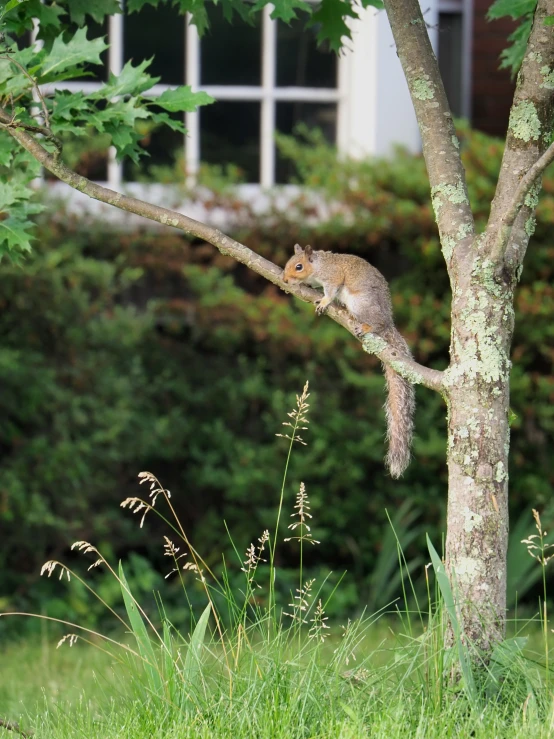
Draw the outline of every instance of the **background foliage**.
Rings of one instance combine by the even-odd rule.
[[[148,468],[173,492],[176,509],[195,545],[216,570],[231,548],[222,521],[226,522],[241,552],[275,519],[285,452],[283,441],[275,436],[306,379],[311,382],[309,446],[293,457],[288,502],[291,513],[298,482],[305,481],[314,514],[312,534],[323,543],[305,553],[307,569],[348,573],[333,604],[340,610],[384,605],[383,572],[395,562],[385,510],[401,510],[396,522],[402,532],[410,528],[409,557],[423,551],[423,531],[439,542],[446,502],[445,411],[439,396],[418,388],[414,460],[404,478],[394,483],[384,472],[383,377],[377,360],[364,354],[346,332],[207,245],[167,230],[110,230],[100,221],[85,223],[59,205],[38,217],[38,238],[23,267],[0,262],[0,541],[0,609],[43,608],[47,593],[49,615],[96,618],[81,587],[55,587],[37,575],[44,560],[61,557],[75,539],[93,540],[107,557],[130,556],[129,581],[147,592],[159,586],[169,566],[163,560],[162,530],[152,517],[143,530],[117,503],[138,492],[136,473]],[[206,207],[224,206],[233,213],[234,235],[257,251],[283,265],[295,242],[360,254],[376,265],[391,281],[397,323],[420,361],[444,369],[448,360],[449,322],[448,288],[422,159],[402,153],[387,161],[341,162],[316,134],[306,134],[308,141],[281,140],[282,150],[296,161],[300,179],[311,188],[280,211],[276,203],[264,216],[257,216],[228,189],[204,203]],[[547,178],[537,214],[537,227],[516,299],[517,319],[513,348],[511,490],[512,516],[524,513],[531,529],[530,508],[549,506],[554,482],[551,454],[554,425],[554,308],[552,224],[554,220],[554,178]],[[501,144],[483,135],[460,130],[472,202],[479,221],[484,224],[501,155]],[[516,546],[511,582],[525,580],[526,554]],[[120,594],[95,571],[101,595],[114,603]],[[287,568],[287,549],[282,549],[279,567]]]
[[[271,6],[271,17],[289,23],[300,16],[306,25],[315,29],[318,42],[337,52],[352,35],[350,20],[358,17],[363,7],[383,8],[383,0],[321,0],[317,2],[302,0],[260,0],[250,3],[239,0],[129,0],[124,4],[114,0],[59,0],[52,2],[37,0],[3,0],[0,4],[0,109],[4,117],[0,132],[0,251],[16,262],[30,249],[32,223],[29,217],[37,211],[32,183],[37,173],[37,161],[15,143],[6,127],[24,126],[35,135],[42,130],[42,144],[52,153],[60,152],[62,145],[69,149],[67,160],[71,165],[72,151],[92,135],[99,135],[114,147],[118,157],[135,166],[146,151],[141,145],[145,128],[160,127],[169,135],[171,131],[185,133],[183,114],[214,101],[205,92],[193,92],[189,85],[169,89],[154,97],[152,89],[159,79],[148,74],[152,59],[136,64],[128,61],[118,76],[107,72],[106,22],[109,16],[124,11],[132,14],[147,6],[172,6],[182,15],[188,14],[201,35],[209,28],[207,6],[220,3],[225,21],[238,19],[249,24],[267,6]],[[501,64],[516,73],[523,57],[537,0],[494,0],[489,11],[489,19],[510,16],[521,21],[509,39],[510,45],[503,53]],[[104,81],[97,90],[88,93],[64,89],[64,82],[93,78]],[[30,44],[31,35],[36,32],[37,44]],[[544,23],[553,24],[554,16],[549,16]]]

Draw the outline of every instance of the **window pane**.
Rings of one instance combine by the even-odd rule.
[[[462,107],[462,39],[463,27],[461,13],[439,13],[439,31],[438,36],[439,44],[438,55],[439,67],[444,84],[448,100],[452,111],[455,116],[461,116],[463,112]]]
[[[221,5],[215,6],[211,4],[207,6],[210,27],[201,41],[201,84],[206,85],[251,85],[256,86],[261,84],[261,18],[258,13],[254,26],[249,25],[235,17],[232,25],[224,19]]]
[[[149,123],[139,121],[137,126],[144,130],[143,138],[140,143],[149,156],[141,158],[138,165],[127,159],[123,164],[123,176],[125,181],[138,181],[143,180],[168,183],[173,182],[183,183],[184,179],[184,171],[176,165],[179,161],[182,165],[183,158],[184,138],[182,134],[163,125],[150,131]],[[183,121],[183,115],[179,113],[169,114],[172,118]],[[163,171],[155,171],[160,167],[164,167]],[[162,110],[158,107],[157,112]]]
[[[94,134],[88,137],[71,137],[71,142],[64,147],[64,153],[72,170],[85,177],[94,181],[103,182],[107,181],[108,163],[108,148],[110,141],[107,135]],[[56,177],[47,170],[43,170],[44,179],[56,181]],[[69,149],[69,156],[66,154]]]
[[[247,182],[259,182],[260,154],[260,104],[256,102],[233,102],[221,101],[200,109],[200,161],[212,164],[223,164],[232,163],[238,165],[243,171]]]
[[[333,145],[336,141],[337,115],[337,104],[318,103],[284,102],[277,104],[276,119],[276,126],[278,131],[288,135],[292,134],[297,124],[304,123],[309,127],[321,129],[328,141]],[[277,150],[276,175],[276,183],[281,184],[289,182],[296,174],[294,163],[288,159],[284,159]]]
[[[138,13],[126,15],[124,19],[124,59],[126,63],[131,58],[134,65],[155,56],[147,72],[153,76],[161,78],[160,82],[164,84],[184,84],[185,80],[184,72],[185,56],[185,17],[179,15],[175,9],[161,4],[156,8],[147,5]]]
[[[337,55],[329,50],[317,45],[315,28],[306,29],[304,25],[306,20],[306,14],[302,13],[298,19],[294,20],[288,25],[282,22],[278,22],[277,35],[277,86],[286,86],[326,87],[334,89],[337,85]]]

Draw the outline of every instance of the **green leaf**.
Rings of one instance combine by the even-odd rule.
[[[16,67],[7,60],[0,60],[0,95],[5,97],[10,96],[18,97],[31,89],[32,85],[28,78],[16,69]]]
[[[3,9],[0,10],[0,20],[8,13],[13,9],[19,6],[28,1],[29,0],[9,0]]]
[[[466,690],[471,703],[476,707],[479,701],[467,649],[462,639],[461,626],[458,619],[456,606],[456,602],[449,579],[446,573],[444,565],[430,540],[427,534],[427,543],[439,589],[441,593],[444,604],[448,614],[458,651],[461,671],[464,678]]]
[[[3,131],[0,137],[0,161],[1,165],[8,167],[7,172],[0,177],[0,254],[9,253],[11,261],[18,261],[18,255],[31,249],[30,243],[34,224],[27,218],[32,214],[40,212],[44,207],[34,198],[35,192],[28,185],[41,168],[26,151],[14,149],[13,142],[11,156],[6,150],[6,139],[12,138]]]
[[[70,92],[66,90],[56,90],[53,102],[52,111],[55,117],[70,120],[74,117],[77,112],[86,113],[89,109],[89,105],[84,94],[80,92]]]
[[[550,15],[552,16],[547,16],[544,20],[544,25],[549,26],[550,26],[554,25],[554,15]]]
[[[92,109],[88,98],[81,92],[70,92],[66,90],[56,90],[53,101],[51,117],[51,123],[52,129],[55,134],[70,133],[80,136],[86,134],[86,128]]]
[[[110,74],[108,83],[101,87],[99,91],[92,94],[91,98],[96,99],[103,98],[109,100],[115,97],[127,95],[137,95],[149,89],[159,81],[160,77],[154,78],[143,72],[151,64],[152,59],[145,60],[137,66],[133,67],[132,62],[128,60],[119,76]]]
[[[144,7],[148,4],[155,7],[158,5],[159,0],[127,0],[126,5],[126,9],[129,13],[138,12]]]
[[[490,20],[507,16],[511,16],[513,19],[517,19],[523,16],[534,12],[538,0],[495,0],[495,1],[488,10],[487,17]]]
[[[65,9],[56,4],[46,4],[38,0],[33,0],[30,4],[29,9],[34,17],[39,21],[41,31],[46,28],[59,29],[61,25],[60,17],[66,14]]]
[[[204,92],[193,92],[190,86],[182,86],[173,90],[168,90],[149,102],[171,112],[195,112],[198,106],[209,104],[215,102],[214,98]]]
[[[116,0],[71,0],[68,3],[68,8],[71,20],[79,26],[83,26],[86,14],[90,16],[98,23],[102,23],[106,15],[113,15],[121,12],[120,3]]]
[[[119,148],[116,147],[117,151],[116,152],[117,160],[121,161],[127,158],[136,164],[139,164],[141,157],[148,157],[151,155],[140,146],[140,142],[144,136],[136,132],[131,132],[130,137],[129,135],[130,140],[128,144]]]
[[[253,26],[254,21],[253,8],[247,3],[242,2],[242,0],[218,0],[220,6],[223,12],[224,19],[230,23],[232,22],[235,14],[243,21]]]
[[[5,95],[11,94],[15,97],[31,89],[32,83],[27,76],[24,75],[14,63],[7,59],[2,59],[0,62],[0,94]],[[27,47],[9,55],[10,58],[22,65],[27,70],[31,69],[44,54],[44,52],[37,53],[34,49]]]
[[[0,166],[9,166],[14,152],[14,141],[10,135],[4,132],[0,132]]]
[[[384,3],[380,0],[361,0],[361,4],[364,9],[368,7],[374,7],[379,10],[384,9]]]
[[[179,120],[171,117],[168,113],[162,112],[151,112],[151,120],[157,124],[167,125],[171,130],[177,131],[181,133],[186,134],[187,130],[182,120]]]
[[[301,0],[258,0],[253,7],[253,11],[259,11],[270,3],[273,7],[271,18],[283,20],[286,23],[290,23],[290,21],[298,17],[297,12],[299,10],[311,12],[312,8],[308,3]]]
[[[86,62],[101,65],[100,54],[109,47],[101,37],[89,41],[86,37],[87,29],[82,28],[77,30],[72,39],[66,44],[60,36],[56,38],[50,51],[42,63],[42,81],[48,76],[49,80],[58,79],[60,73]]]
[[[149,112],[144,108],[136,105],[138,98],[131,98],[127,100],[119,100],[110,104],[103,111],[95,111],[89,115],[88,122],[100,132],[105,132],[109,134],[120,158],[124,155],[130,155],[133,151],[136,155],[131,157],[136,161],[141,152],[138,143],[141,137],[135,130],[136,120],[150,117]]]
[[[500,60],[501,58],[500,68],[505,68],[510,69],[513,78],[519,69],[526,51],[533,20],[532,15],[524,20],[519,26],[507,39],[512,43],[501,53]]]
[[[211,604],[208,604],[202,614],[195,628],[190,640],[184,663],[183,672],[183,678],[185,682],[192,686],[197,686],[201,673],[201,653],[204,641],[206,629],[211,611]]]
[[[175,689],[177,674],[176,666],[173,657],[173,649],[170,625],[165,617],[163,623],[163,647],[162,652],[164,668],[164,680],[168,690],[170,699],[173,704],[177,704]]]
[[[148,680],[150,690],[156,694],[161,695],[162,691],[162,682],[158,670],[153,648],[145,625],[135,600],[132,595],[125,577],[121,561],[119,564],[119,579],[125,605],[131,628],[136,640],[139,653],[142,659],[142,663]]]
[[[112,143],[116,149],[119,160],[127,156],[137,163],[141,155],[146,153],[138,146],[138,142],[142,139],[142,135],[135,131],[116,126],[107,126],[105,130],[111,135]]]
[[[4,251],[13,252],[27,252],[31,251],[31,239],[33,238],[31,231],[34,225],[31,221],[12,215],[2,220],[2,217],[6,215],[0,211],[0,256]]]
[[[308,26],[319,26],[317,33],[317,39],[319,43],[328,41],[332,50],[338,52],[342,46],[344,38],[351,39],[351,31],[345,20],[347,18],[358,18],[358,14],[351,4],[346,0],[322,0],[321,4],[318,10],[313,14]]]
[[[200,36],[204,34],[205,30],[209,27],[209,22],[205,0],[174,0],[173,4],[178,7],[181,14],[189,13],[191,17],[191,23],[196,26],[197,29]],[[238,0],[241,2],[244,0]]]

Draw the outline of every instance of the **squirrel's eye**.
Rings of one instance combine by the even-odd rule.
[[[297,265],[296,263],[296,271],[302,271],[303,269],[303,265],[302,263],[298,263]]]

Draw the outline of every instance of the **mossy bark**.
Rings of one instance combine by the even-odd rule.
[[[446,564],[455,592],[465,638],[483,652],[489,652],[493,644],[504,636],[506,597],[506,560],[508,532],[509,378],[510,364],[509,355],[513,330],[513,291],[511,286],[494,281],[486,258],[481,257],[476,244],[471,271],[464,284],[455,283],[452,312],[451,365],[445,373],[445,396],[448,408],[448,441],[447,452],[449,484],[447,519]]]

